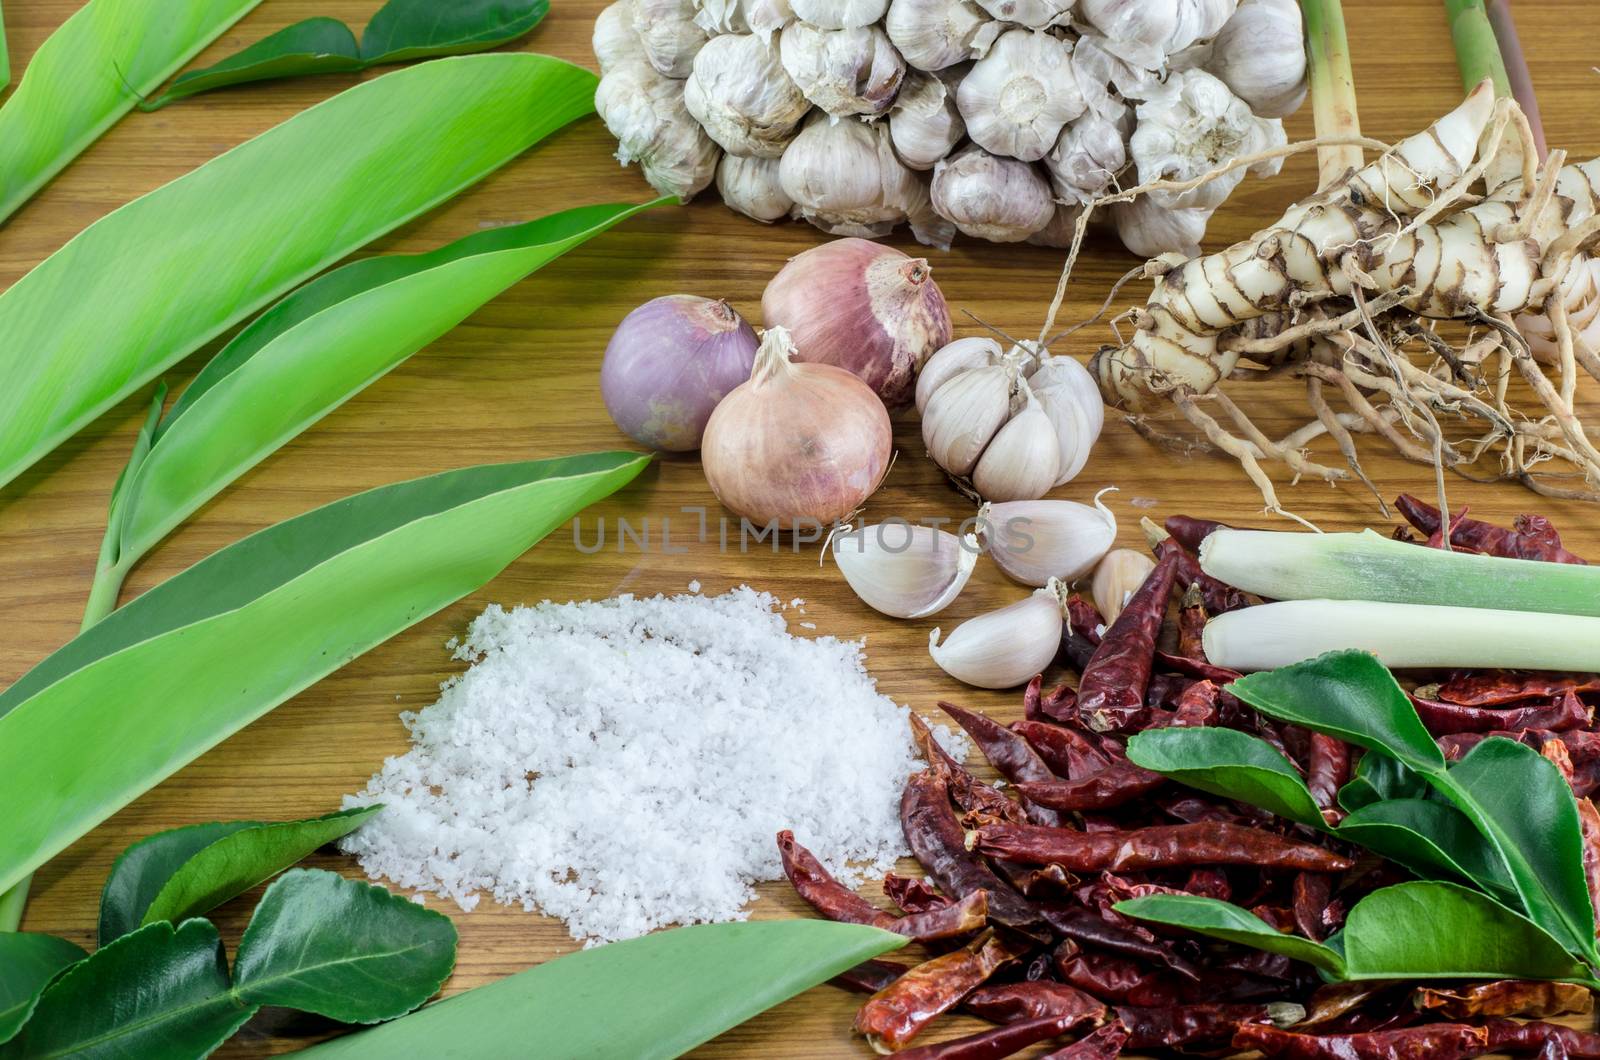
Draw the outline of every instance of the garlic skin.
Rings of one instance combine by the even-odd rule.
[[[994,436],[977,463],[972,474],[973,485],[984,499],[1001,502],[1039,498],[1054,485],[1060,472],[1061,450],[1055,425],[1025,382],[1020,382],[1021,405]]]
[[[779,173],[783,191],[795,202],[795,213],[831,234],[875,238],[888,234],[895,225],[908,219],[927,194],[915,175],[894,153],[887,127],[855,121],[833,120],[824,113],[813,114],[782,155]]]
[[[970,686],[1000,690],[1023,685],[1050,665],[1058,651],[1064,623],[1064,588],[1056,581],[1023,600],[961,623],[940,645],[941,629],[935,628],[930,635],[929,650],[933,659],[947,674]]]
[[[848,525],[832,536],[831,547],[835,563],[857,596],[871,608],[895,618],[916,619],[939,613],[957,598],[972,574],[981,550],[974,535],[959,536],[925,525],[883,524],[856,529]]]
[[[1083,114],[1087,106],[1071,65],[1072,44],[1047,33],[1024,29],[1011,29],[1000,35],[986,55],[976,62],[957,87],[957,104],[971,140],[989,152],[1025,161],[1038,161],[1057,141],[1065,124]]]
[[[1103,37],[1106,49],[1129,62],[1153,70],[1161,69],[1169,56],[1217,33],[1235,10],[1238,0],[1079,0],[1076,16]]]
[[[695,56],[708,38],[708,34],[695,20],[696,14],[692,0],[629,0],[632,27],[639,38],[649,64],[664,76],[681,79],[689,76]]]
[[[1029,244],[1059,249],[1069,249],[1073,244],[1078,222],[1084,209],[1078,205],[1065,205],[1057,204],[1052,219],[1045,228],[1027,238]]]
[[[1286,144],[1281,120],[1259,118],[1219,79],[1200,69],[1172,73],[1160,93],[1136,107],[1139,123],[1130,140],[1130,157],[1136,166],[1140,185],[1160,180],[1186,181],[1208,173],[1234,159]],[[1242,167],[1189,191],[1158,190],[1145,195],[1154,205],[1168,210],[1217,208],[1243,180],[1247,171]],[[1282,166],[1281,159],[1249,167],[1259,175],[1270,175]]]
[[[770,223],[787,217],[794,206],[793,200],[783,191],[779,176],[780,160],[769,158],[755,158],[724,154],[716,169],[716,186],[725,204],[740,213],[759,221]]]
[[[1151,259],[1167,253],[1178,253],[1186,258],[1198,256],[1212,211],[1208,209],[1167,209],[1155,204],[1149,196],[1142,196],[1131,202],[1112,204],[1111,216],[1119,237],[1131,253]]]
[[[704,128],[709,136],[730,153],[748,157],[779,158],[809,109],[809,103],[783,68],[775,48],[764,38],[751,34],[725,34],[708,41],[695,58],[692,72],[685,85],[684,101],[688,111]]]
[[[1067,583],[1082,578],[1102,564],[1117,536],[1117,522],[1100,498],[1114,486],[1096,493],[1092,506],[1068,500],[1030,500],[986,504],[978,514],[983,541],[990,556],[1007,576],[1025,585],[1044,586],[1055,578]]]
[[[1113,122],[1091,112],[1069,124],[1043,161],[1054,194],[1058,200],[1071,204],[1086,203],[1105,193],[1113,184],[1118,173],[1128,161],[1123,131]]]
[[[1002,24],[993,20],[971,0],[891,0],[885,19],[885,30],[890,40],[910,66],[926,72],[939,71],[985,55],[1003,28]]]
[[[949,158],[940,160],[935,166],[931,192],[934,209],[965,234],[995,242],[1019,242],[1045,227],[1055,215],[1049,185],[1030,164],[994,155],[971,143]]]
[[[856,115],[876,116],[889,111],[906,69],[903,61],[880,26],[830,30],[795,21],[783,29],[780,38],[780,54],[783,67],[808,100],[828,114],[841,118]]]
[[[889,0],[789,0],[795,15],[801,20],[825,29],[841,29],[866,27],[878,22],[885,16]]]
[[[1010,417],[1017,369],[1011,364],[993,364],[959,373],[934,391],[927,402],[922,421],[922,435],[929,454],[940,467],[954,475],[967,475],[973,470],[991,440]]]
[[[1116,549],[1107,553],[1096,568],[1092,582],[1092,593],[1096,606],[1108,625],[1116,620],[1124,608],[1128,599],[1139,587],[1155,567],[1153,560],[1145,553],[1128,549]]]
[[[617,158],[624,165],[637,161],[650,184],[663,194],[677,195],[686,202],[713,180],[720,150],[684,106],[684,82],[665,77],[646,62],[634,60],[620,63],[602,77],[596,92],[595,108],[618,143]]]
[[[1304,23],[1297,0],[1241,0],[1239,7],[1213,40],[1204,69],[1224,82],[1260,118],[1285,118],[1296,111],[1307,94],[1307,59],[1304,43]]]
[[[981,7],[997,20],[1007,23],[1014,23],[1030,29],[1042,30],[1065,24],[1068,20],[1074,0],[977,0]]]
[[[900,160],[912,169],[927,170],[946,157],[966,133],[953,93],[941,78],[913,69],[905,76],[888,119],[891,141]]]
[[[693,0],[696,11],[694,21],[710,36],[726,33],[754,33],[770,38],[793,20],[795,16],[787,0]]]
[[[1047,395],[1073,401],[1083,412],[1092,434],[1091,441],[1097,439],[1103,429],[1105,406],[1097,382],[1085,366],[1072,356],[1051,354],[1046,351],[1038,354],[1038,367],[1028,375],[1028,382],[1042,402]]]
[[[597,18],[592,37],[592,48],[603,75],[621,63],[631,60],[648,61],[643,43],[632,27],[631,0],[616,0],[605,8]]]
[[[925,413],[928,401],[934,391],[957,374],[971,369],[1000,362],[1002,351],[998,341],[982,336],[957,339],[940,348],[927,360],[918,376],[915,394],[915,406],[919,414]]]

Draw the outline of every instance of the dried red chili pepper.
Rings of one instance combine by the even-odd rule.
[[[1026,933],[1047,937],[1047,929],[1037,911],[1018,893],[998,877],[988,865],[964,847],[965,832],[951,808],[946,784],[933,773],[923,772],[910,777],[903,792],[900,810],[903,832],[914,855],[935,882],[951,896],[965,896],[979,890],[988,891],[989,916],[995,922]]]
[[[1145,703],[1153,712],[1163,709],[1174,703],[1179,695],[1192,683],[1192,679],[1178,674],[1159,672],[1153,672],[1146,688]]]
[[[1225,523],[1180,515],[1167,517],[1163,524],[1168,534],[1186,549],[1192,552],[1198,552],[1204,539],[1216,530],[1232,528]]]
[[[1226,874],[1218,870],[1198,868],[1190,871],[1180,890],[1184,893],[1214,898],[1225,901],[1230,899],[1232,894],[1232,886]]]
[[[1309,742],[1307,773],[1307,786],[1328,825],[1335,825],[1344,815],[1336,802],[1338,790],[1351,778],[1351,747],[1341,740],[1321,733],[1312,733]]]
[[[1014,784],[1029,781],[1055,781],[1055,776],[1025,738],[991,719],[945,701],[939,701],[938,706],[967,732],[999,773]],[[1052,810],[1030,804],[1025,794],[1023,806],[1029,819],[1037,824],[1055,826],[1061,822],[1060,815]]]
[[[1114,1009],[1116,1016],[1129,1032],[1126,1048],[1134,1050],[1186,1047],[1213,1047],[1230,1045],[1237,1029],[1243,1024],[1254,1023],[1286,1026],[1297,1022],[1306,1012],[1301,1006],[1291,1003],[1269,1003],[1265,1004],[1199,1004],[1152,1008],[1119,1006]]]
[[[1016,785],[1018,792],[1026,799],[1041,806],[1067,811],[1102,810],[1118,807],[1150,793],[1167,784],[1167,778],[1127,762],[1118,762],[1106,768],[1078,779],[1043,783],[1025,783]]]
[[[896,917],[880,910],[835,879],[812,853],[797,842],[791,831],[778,832],[777,841],[785,873],[801,898],[829,920],[873,926],[921,941],[959,937],[973,933],[985,926],[988,910],[988,892],[981,889],[973,891],[958,901],[923,912]]]
[[[1410,987],[1391,981],[1357,981],[1326,984],[1314,990],[1308,1002],[1306,1015],[1296,1026],[1297,1030],[1326,1032],[1334,1029],[1354,1030],[1343,1025],[1349,1017],[1364,1010],[1378,1019],[1386,1019]]]
[[[1074,593],[1069,596],[1067,603],[1067,614],[1068,624],[1086,640],[1097,646],[1101,639],[1101,631],[1106,625],[1105,619],[1095,604],[1079,594]]]
[[[1344,1035],[1318,1035],[1293,1032],[1257,1024],[1244,1024],[1238,1028],[1232,1043],[1237,1050],[1257,1049],[1266,1057],[1281,1057],[1287,1060],[1466,1060],[1491,1051],[1490,1034],[1485,1028],[1455,1023],[1442,1023],[1418,1027]]]
[[[1163,813],[1184,823],[1224,822],[1234,824],[1245,824],[1246,818],[1231,808],[1187,792],[1178,792],[1170,794],[1164,793],[1152,797],[1151,803]]]
[[[1045,716],[1042,709],[1042,690],[1043,674],[1036,674],[1028,683],[1024,691],[1024,718],[1032,720],[1044,720]]]
[[[1584,704],[1575,692],[1569,691],[1561,694],[1551,703],[1526,706],[1493,708],[1462,705],[1409,696],[1425,727],[1435,736],[1469,732],[1514,731],[1529,729],[1560,731],[1588,727],[1593,723],[1594,709]]]
[[[907,1060],[1000,1060],[1013,1055],[1031,1046],[1069,1033],[1094,1021],[1090,1016],[1054,1015],[1016,1023],[943,1043],[914,1048],[897,1054]]]
[[[1039,1060],[1112,1060],[1120,1056],[1127,1043],[1128,1033],[1119,1023],[1111,1023],[1097,1029],[1078,1041],[1044,1056]]]
[[[1011,724],[1011,729],[1028,741],[1054,774],[1075,778],[1103,769],[1111,765],[1115,759],[1108,755],[1099,743],[1072,726],[1025,720]]]
[[[1194,964],[1180,955],[1168,945],[1119,915],[1116,923],[1104,918],[1090,909],[1068,906],[1057,903],[1038,903],[1038,907],[1047,924],[1059,935],[1076,944],[1088,945],[1100,950],[1157,965],[1195,982],[1201,981],[1202,973]]]
[[[885,874],[882,886],[886,896],[906,913],[923,913],[953,904],[951,899],[941,894],[923,878],[904,876],[891,872]]]
[[[1075,722],[1077,715],[1076,707],[1077,697],[1077,690],[1064,682],[1045,695],[1039,707],[1043,717],[1027,719],[1037,721],[1051,720],[1061,722],[1070,720]]]
[[[910,970],[908,966],[878,959],[869,959],[842,972],[828,981],[832,985],[860,993],[874,994],[891,984]]]
[[[1255,601],[1238,589],[1204,573],[1199,561],[1190,551],[1174,545],[1178,553],[1175,580],[1180,592],[1196,591],[1207,612],[1214,616],[1251,606]]]
[[[1003,860],[996,860],[996,866],[1017,891],[1030,898],[1058,898],[1070,895],[1072,889],[1079,879],[1058,866],[1051,865],[1041,866],[1023,865]]]
[[[1222,823],[1163,825],[1129,831],[1088,833],[987,819],[981,820],[972,841],[975,849],[987,855],[1031,863],[1058,864],[1072,872],[1124,871],[1204,865],[1238,864],[1269,868],[1338,872],[1351,868],[1355,862],[1311,843],[1293,841],[1258,829]]]
[[[1198,680],[1205,680],[1221,687],[1241,678],[1241,673],[1223,667],[1219,667],[1203,660],[1158,650],[1154,654],[1155,664],[1159,667]]]
[[[1083,671],[1079,682],[1078,709],[1080,718],[1091,730],[1120,732],[1139,727],[1149,712],[1143,700],[1152,670],[1156,644],[1173,584],[1177,557],[1182,552],[1175,546],[1163,548],[1162,558],[1129,599],[1114,623],[1106,630],[1098,648]]]
[[[953,1008],[970,992],[985,981],[1001,966],[1021,956],[1022,952],[990,931],[963,947],[913,967],[901,977],[873,995],[858,1011],[854,1027],[879,1052],[897,1051],[939,1015]]]
[[[1563,548],[1559,536],[1547,519],[1536,515],[1523,515],[1516,518],[1514,529],[1508,530],[1476,519],[1453,518],[1449,537],[1453,546],[1500,557],[1584,565],[1586,561]],[[1439,509],[1410,495],[1402,494],[1396,499],[1396,506],[1409,523],[1432,538],[1440,534],[1443,522]]]
[[[1501,671],[1479,672],[1454,675],[1437,687],[1436,698],[1444,702],[1468,706],[1503,706],[1528,700],[1549,699],[1567,692],[1586,693],[1600,692],[1600,674],[1524,674]]]
[[[1136,960],[1101,952],[1089,953],[1068,938],[1058,946],[1054,955],[1055,972],[1063,981],[1105,1001],[1147,1007],[1163,1007],[1178,1004],[1182,999],[1181,980],[1168,971],[1151,969]]]
[[[1577,984],[1543,981],[1503,980],[1468,984],[1457,988],[1419,987],[1412,996],[1415,1008],[1451,1020],[1460,1020],[1478,1017],[1507,1017],[1542,1018],[1570,1013],[1589,1013],[1593,1007],[1593,995],[1588,988]]]
[[[1196,584],[1192,583],[1183,589],[1178,616],[1178,655],[1204,661],[1206,656],[1203,644],[1203,633],[1209,618],[1203,595]]]
[[[1293,885],[1293,920],[1299,933],[1316,941],[1322,941],[1326,936],[1325,913],[1332,899],[1333,878],[1325,874],[1301,872],[1296,875]]]
[[[973,991],[963,1003],[962,1010],[974,1015],[997,1022],[1009,1023],[1058,1016],[1084,1017],[1097,1023],[1103,1021],[1108,1011],[1105,1005],[1087,993],[1067,984],[1049,981],[1030,981],[1010,984],[986,984]]]
[[[1025,819],[1022,808],[996,789],[980,781],[939,746],[926,722],[913,712],[910,719],[914,740],[933,771],[946,785],[948,795],[967,812],[983,812],[1010,820],[1021,821]]]
[[[1600,1035],[1580,1031],[1561,1025],[1543,1022],[1522,1023],[1504,1019],[1489,1019],[1484,1026],[1492,1048],[1512,1052],[1537,1052],[1553,1039],[1559,1040],[1567,1056],[1589,1060],[1600,1057]]]
[[[1577,798],[1576,803],[1578,808],[1583,845],[1582,860],[1592,904],[1597,918],[1597,924],[1600,924],[1600,812],[1590,798]]]

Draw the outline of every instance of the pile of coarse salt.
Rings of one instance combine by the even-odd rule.
[[[474,908],[480,893],[563,919],[574,937],[593,942],[634,937],[665,925],[743,919],[755,882],[782,878],[774,833],[788,827],[841,878],[852,883],[889,869],[906,850],[898,818],[899,794],[908,775],[922,767],[910,740],[906,709],[877,693],[858,642],[790,636],[775,598],[744,586],[717,598],[694,595],[486,609],[455,650],[471,669],[445,684],[435,705],[401,716],[413,736],[409,753],[388,759],[361,794],[345,798],[346,807],[382,802],[388,808],[342,843],[370,875],[453,898],[464,910]],[[966,740],[940,727],[940,741],[964,754]]]

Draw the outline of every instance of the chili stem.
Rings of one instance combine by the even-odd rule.
[[[1341,0],[1300,0],[1306,22],[1310,88],[1316,135],[1320,138],[1347,138],[1359,136],[1360,130],[1354,78]],[[1363,150],[1355,143],[1318,147],[1319,187],[1325,188],[1364,163]]]

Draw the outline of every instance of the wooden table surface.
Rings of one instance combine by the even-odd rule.
[[[363,489],[463,465],[626,446],[602,408],[596,384],[602,348],[623,313],[652,296],[678,291],[725,298],[756,319],[763,284],[786,258],[824,238],[806,225],[759,226],[707,197],[688,208],[653,210],[523,282],[265,462],[201,511],[133,573],[125,600],[254,530]],[[473,596],[402,633],[222,744],[83,838],[38,873],[24,927],[91,944],[98,894],[112,858],[130,842],[165,828],[215,819],[288,819],[328,812],[408,742],[396,713],[431,703],[440,681],[458,671],[442,645],[486,605],[682,590],[694,578],[712,593],[746,582],[785,598],[802,597],[819,633],[867,638],[870,669],[886,694],[926,711],[943,696],[1011,719],[1020,716],[1019,696],[966,691],[937,671],[925,652],[929,622],[896,623],[864,608],[815,553],[718,554],[715,537],[681,555],[579,554],[562,530]],[[14,680],[77,632],[109,495],[148,399],[140,393],[53,453],[0,496],[0,687]],[[123,120],[0,230],[0,286],[8,285],[96,218],[353,83],[333,76],[225,92]],[[452,202],[373,245],[369,252],[420,251],[490,226],[594,201],[643,199],[649,190],[633,170],[619,169],[605,128],[593,119],[563,132]],[[1366,133],[1389,141],[1422,127],[1457,101],[1460,84],[1436,0],[1346,0]],[[1211,455],[1179,460],[1111,421],[1085,473],[1054,495],[1082,500],[1109,484],[1124,544],[1139,545],[1138,518],[1184,511],[1230,520],[1257,521],[1262,504],[1235,464]],[[1582,27],[1593,0],[1527,0],[1516,7],[1551,141],[1583,159],[1600,151],[1600,48]],[[1062,260],[1058,251],[964,241],[931,259],[948,301],[1013,334],[1037,333]],[[704,1057],[865,1056],[868,1050],[848,1033],[855,998],[824,986],[734,1030],[696,1054]],[[462,937],[452,993],[574,950],[560,923],[485,902],[472,915],[434,899],[454,916]],[[901,458],[870,512],[916,517],[969,513],[924,455],[914,419],[897,425]],[[715,505],[694,458],[667,458],[585,519],[674,515],[680,506]],[[1538,500],[1517,487],[1451,483],[1451,500],[1491,519],[1534,508],[1555,515],[1576,551],[1600,556],[1600,526],[1593,508]],[[1245,237],[1313,185],[1313,163],[1303,156],[1273,182],[1248,181],[1213,223],[1213,243]],[[308,15],[333,15],[361,27],[380,0],[267,0],[200,58],[205,63]],[[1307,484],[1283,490],[1286,504],[1327,529],[1350,529],[1382,521],[1362,491]],[[550,18],[520,46],[590,64],[589,30],[601,0],[557,0]],[[75,0],[5,0],[4,16],[16,71],[77,5]],[[1099,242],[1081,260],[1062,320],[1085,317],[1133,261],[1118,248]],[[1295,386],[1258,385],[1250,408],[1274,437],[1308,418]],[[987,564],[940,622],[948,625],[1021,595]],[[1370,448],[1366,466],[1385,492],[1431,493],[1431,473]],[[305,1042],[290,1028],[252,1025],[223,1051],[234,1057],[292,1050]],[[763,886],[755,918],[805,915],[786,884]],[[222,909],[218,919],[231,948],[252,900]],[[1102,326],[1079,332],[1075,352],[1086,354],[1109,336]],[[214,350],[207,348],[168,377],[177,390]],[[349,858],[319,855],[314,863],[355,874]],[[1310,135],[1308,112],[1291,121],[1291,140]],[[959,312],[958,332],[977,331]]]

